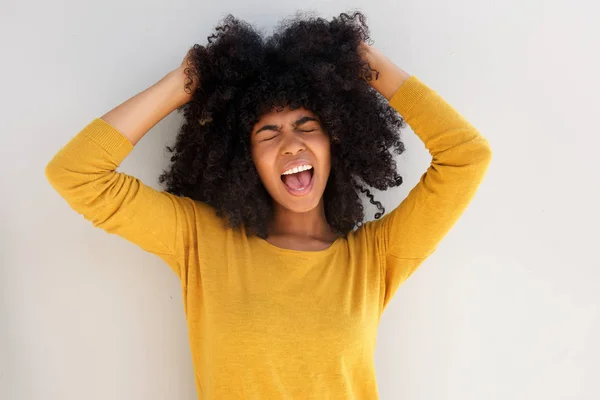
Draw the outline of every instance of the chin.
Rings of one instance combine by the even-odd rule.
[[[292,212],[297,213],[305,213],[309,212],[318,207],[321,199],[313,198],[315,199],[295,200],[285,199],[280,196],[278,197],[280,198],[275,200],[279,205]]]

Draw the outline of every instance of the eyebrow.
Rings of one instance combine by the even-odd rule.
[[[297,120],[293,123],[294,128],[295,128],[307,122],[312,121],[318,122],[320,121],[316,118],[308,116],[304,116]],[[279,131],[281,128],[276,125],[265,125],[255,132],[255,134],[257,134],[262,131],[265,130],[274,130]]]

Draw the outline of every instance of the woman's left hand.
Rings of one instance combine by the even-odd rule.
[[[372,48],[365,42],[361,41],[359,44],[358,49],[358,53],[360,57],[372,67],[372,58],[370,50]],[[365,79],[365,75],[361,75],[361,78],[368,82],[370,82]],[[375,77],[372,78],[375,79]]]

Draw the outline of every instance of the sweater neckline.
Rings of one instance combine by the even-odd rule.
[[[341,244],[345,239],[345,237],[341,236],[336,239],[330,246],[324,249],[320,250],[301,250],[289,249],[276,246],[270,243],[265,239],[255,236],[254,239],[258,243],[263,247],[275,252],[282,254],[294,255],[299,256],[317,256],[329,254],[335,251]]]

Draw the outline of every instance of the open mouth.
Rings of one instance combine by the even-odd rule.
[[[303,195],[308,193],[312,189],[314,180],[314,168],[310,167],[309,169],[302,170],[297,172],[285,173],[281,175],[281,179],[284,185],[289,192],[294,195]]]

